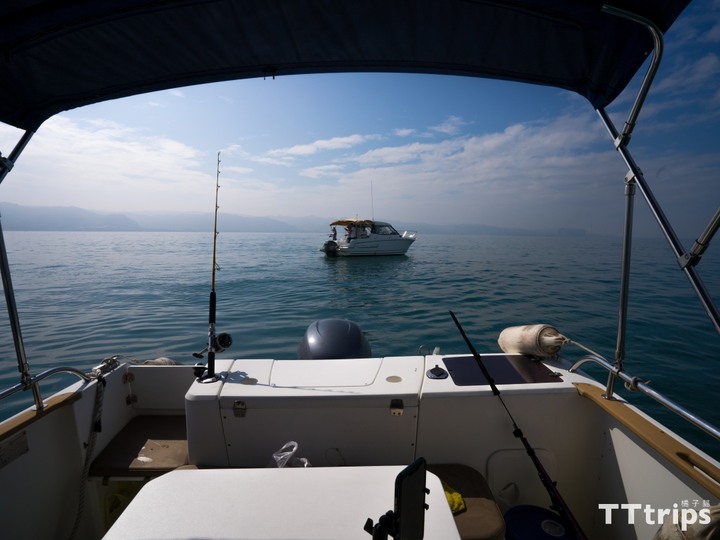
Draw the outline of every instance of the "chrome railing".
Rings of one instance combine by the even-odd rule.
[[[85,382],[89,382],[94,379],[89,375],[75,368],[69,367],[56,367],[47,370],[36,375],[30,376],[25,380],[6,390],[0,392],[0,401],[21,391],[32,389],[35,400],[35,405],[38,410],[42,410],[44,406],[40,392],[39,383],[43,380],[53,375],[61,373],[76,375]]]
[[[611,379],[619,379],[625,382],[626,387],[632,391],[636,391],[648,396],[664,406],[671,411],[690,423],[701,429],[720,442],[720,429],[701,418],[680,405],[659,393],[653,389],[643,380],[637,377],[630,375],[597,354],[589,354],[574,363],[568,370],[570,372],[576,372],[583,364],[591,362],[600,366],[609,371]],[[606,399],[613,397],[605,394]]]

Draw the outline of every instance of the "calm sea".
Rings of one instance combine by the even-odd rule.
[[[453,310],[480,352],[498,352],[497,337],[505,326],[548,322],[567,336],[612,359],[614,355],[621,240],[602,238],[577,238],[421,235],[405,257],[328,259],[318,250],[325,238],[322,234],[224,233],[217,236],[217,331],[231,333],[234,346],[219,357],[293,358],[308,324],[320,318],[343,317],[356,321],[366,333],[375,356],[412,355],[438,346],[445,353],[463,353],[467,350],[447,311]],[[208,305],[212,268],[212,234],[188,233],[8,232],[6,240],[27,357],[34,373],[59,364],[86,369],[117,353],[140,361],[165,355],[181,363],[195,364],[192,354],[205,346],[208,327]],[[720,340],[663,239],[636,239],[626,360],[627,372],[652,381],[654,387],[713,423],[720,426],[717,392],[720,385]],[[634,402],[714,456],[720,459],[720,445],[641,395]],[[0,341],[0,387],[7,388],[19,380],[6,311],[3,306],[0,321],[5,338]],[[720,300],[720,256],[707,253],[699,269],[706,285]],[[27,397],[0,401],[0,419],[29,404]],[[45,396],[74,380],[60,376],[42,385]],[[567,354],[577,359],[583,351],[569,348]],[[604,383],[605,374],[589,369]]]

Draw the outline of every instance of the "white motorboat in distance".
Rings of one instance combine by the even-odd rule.
[[[349,218],[333,221],[330,225],[332,231],[330,235],[331,239],[325,242],[321,249],[328,257],[345,256],[394,255],[404,255],[416,239],[416,231],[404,231],[401,235],[391,224],[386,222],[355,218]],[[338,227],[344,227],[344,231],[339,234]]]

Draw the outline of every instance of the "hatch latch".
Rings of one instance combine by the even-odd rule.
[[[239,417],[241,418],[246,416],[247,411],[247,407],[245,402],[240,400],[236,400],[233,404],[233,412],[235,417]]]
[[[404,405],[402,399],[392,399],[390,405],[391,416],[402,416],[404,412]]]

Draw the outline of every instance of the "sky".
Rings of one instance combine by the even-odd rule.
[[[213,212],[218,151],[220,154],[219,212],[251,216],[340,218],[358,216],[403,223],[468,224],[537,229],[580,228],[595,234],[621,235],[626,169],[592,106],[577,94],[552,88],[463,77],[383,74],[334,74],[243,80],[146,94],[63,112],[43,124],[0,188],[0,201],[33,206],[71,206],[109,213],[150,212]],[[663,62],[639,119],[629,148],[679,236],[694,240],[709,223],[720,201],[720,0],[703,0],[690,5],[666,35]],[[621,130],[645,68],[625,92],[607,110]],[[637,234],[661,235],[639,196],[636,203]],[[0,125],[0,151],[7,156],[19,138],[20,131]]]

